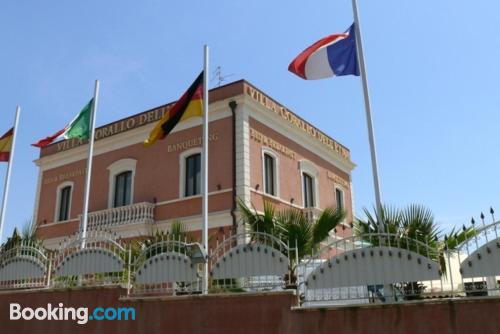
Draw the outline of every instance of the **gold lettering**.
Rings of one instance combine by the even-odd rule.
[[[135,118],[131,118],[126,121],[126,128],[127,130],[131,129],[135,126],[135,122],[136,122]]]
[[[285,146],[268,137],[256,130],[252,128],[250,130],[250,138],[260,143],[264,146],[271,148],[276,151],[293,160],[297,159],[296,158],[296,153],[292,150]]]
[[[196,137],[177,143],[168,145],[167,148],[167,152],[169,153],[186,150],[190,148],[195,147],[201,146],[203,141],[201,137]],[[213,141],[217,141],[219,139],[219,135],[218,131],[213,133],[209,134],[209,142]]]
[[[327,173],[327,177],[335,183],[336,183],[346,188],[349,188],[349,182],[345,180],[337,175],[329,171]]]
[[[284,107],[279,105],[263,94],[256,89],[250,86],[246,86],[246,94],[266,108],[277,114],[279,116],[290,123],[325,145],[330,149],[340,154],[344,159],[349,160],[350,156],[349,150],[328,137],[316,128],[301,119],[289,111]]]
[[[63,173],[53,176],[48,177],[44,179],[43,180],[43,184],[45,185],[53,183],[60,182],[80,176],[87,174],[86,173],[86,168],[82,168],[80,169],[79,169]]]

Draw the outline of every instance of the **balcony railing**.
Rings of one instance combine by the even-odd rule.
[[[149,224],[154,222],[154,210],[155,204],[146,202],[142,202],[125,206],[92,212],[88,216],[88,226],[94,228],[106,228],[128,224],[141,223]]]
[[[304,214],[308,220],[312,222],[318,218],[322,211],[314,207],[310,207],[308,208],[304,208],[303,210]]]

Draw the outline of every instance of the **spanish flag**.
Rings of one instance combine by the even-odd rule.
[[[10,154],[12,147],[14,128],[11,128],[10,130],[5,133],[1,138],[0,136],[0,162],[8,162],[10,158]]]
[[[201,117],[203,114],[203,70],[186,92],[182,96],[175,104],[172,108],[170,108],[158,122],[150,133],[148,138],[144,141],[144,145],[148,147],[154,144],[159,139],[164,139],[173,129],[178,123],[193,117]]]

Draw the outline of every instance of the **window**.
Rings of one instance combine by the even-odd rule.
[[[125,171],[115,176],[114,204],[114,208],[115,207],[125,206],[131,204],[132,184],[132,171]]]
[[[317,166],[311,162],[307,160],[300,160],[299,162],[300,176],[302,184],[302,192],[303,204],[305,208],[320,208],[320,199],[318,191],[319,187],[318,182],[320,174]]]
[[[134,201],[134,183],[137,161],[131,158],[124,158],[114,162],[109,166],[107,168],[109,172],[108,201],[108,208],[118,207],[132,204]]]
[[[70,215],[70,210],[71,194],[72,186],[68,185],[69,186],[65,186],[59,190],[59,202],[58,217],[58,221],[65,221],[69,219]]]
[[[339,188],[335,188],[335,194],[336,204],[338,209],[344,209],[344,195],[343,190],[342,190]]]
[[[308,208],[310,207],[314,207],[315,205],[314,190],[315,192],[314,186],[314,182],[315,182],[313,177],[306,173],[303,173],[303,185],[304,203],[304,207]]]
[[[269,154],[265,153],[264,156],[264,187],[265,193],[275,196],[276,196],[275,177],[275,158],[273,157]]]
[[[201,193],[201,153],[196,153],[185,158],[185,184],[184,193],[185,197],[197,195]]]

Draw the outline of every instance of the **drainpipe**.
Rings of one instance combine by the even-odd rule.
[[[233,172],[232,170],[233,176],[233,199],[231,213],[232,218],[233,222],[233,229],[236,234],[237,230],[237,221],[236,212],[237,208],[236,201],[236,194],[237,196],[236,189],[236,116],[235,114],[237,106],[237,102],[233,100],[228,103],[228,104],[231,109],[233,121],[232,131],[232,135],[233,141],[232,140],[233,163]]]

